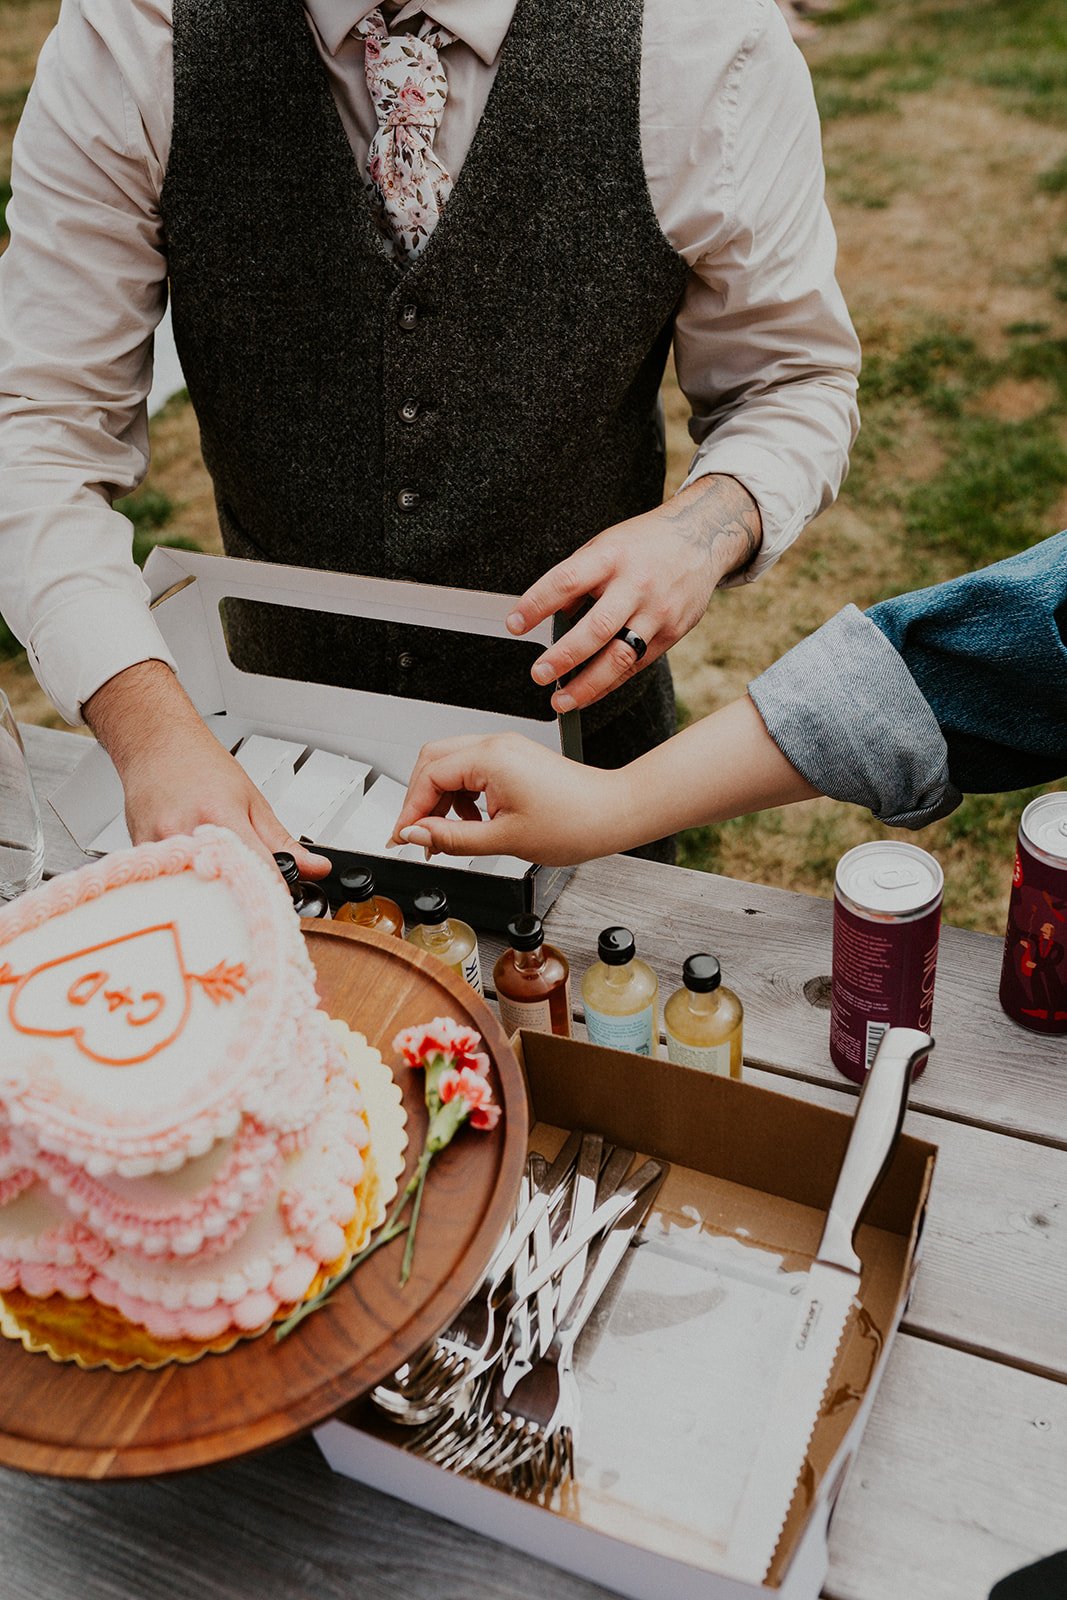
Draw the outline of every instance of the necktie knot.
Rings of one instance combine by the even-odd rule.
[[[425,17],[418,34],[389,34],[380,9],[370,12],[355,28],[364,39],[366,80],[379,125],[370,146],[366,179],[384,234],[401,254],[412,259],[425,247],[451,190],[451,179],[432,147],[448,95],[447,77],[438,52],[453,41],[453,36]]]

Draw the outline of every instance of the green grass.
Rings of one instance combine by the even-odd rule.
[[[199,549],[195,543],[181,536],[160,537],[177,509],[168,495],[152,487],[145,487],[132,495],[116,501],[113,508],[130,519],[133,525],[133,556],[138,565],[142,566],[153,548],[158,544],[185,549]]]
[[[922,553],[950,555],[956,570],[985,564],[1019,551],[1054,530],[1050,520],[1067,484],[1067,341],[1020,335],[1005,355],[995,358],[985,353],[973,338],[942,328],[917,338],[893,356],[874,355],[866,363],[860,395],[865,427],[845,495],[869,508],[879,503],[879,491],[871,489],[869,478],[879,483],[881,504],[895,504],[902,513],[910,567]],[[945,455],[943,465],[929,480],[916,483],[885,476],[884,460],[907,409],[916,410]],[[1048,404],[1037,403],[1036,413],[1016,422],[983,413],[984,398],[999,381],[1038,379],[1048,386]],[[908,571],[900,588],[908,587],[914,571]]]
[[[12,194],[10,183],[0,180],[0,243],[8,238],[8,231],[6,223],[6,210]]]
[[[892,97],[882,94],[859,95],[849,91],[817,86],[816,97],[821,119],[824,125],[841,117],[873,116],[898,113],[897,104]]]
[[[32,86],[28,83],[12,89],[0,90],[0,117],[17,120],[21,113]]]
[[[1067,157],[1040,174],[1036,181],[1039,191],[1055,195],[1067,193]]]
[[[939,89],[949,93],[953,82],[976,84],[993,92],[1010,111],[1067,127],[1067,11],[1062,0],[988,0],[958,4],[937,0],[897,5],[869,0],[846,0],[825,17],[820,30],[829,38],[847,36],[848,24],[873,14],[893,13],[892,45],[839,52],[815,63],[813,75],[824,120],[886,113],[898,109],[899,96]],[[1060,192],[1067,179],[1052,177],[1052,192]]]
[[[953,436],[954,454],[932,482],[915,486],[906,499],[905,524],[908,533],[931,545],[945,546],[972,568],[1017,553],[1050,532],[1049,516],[1067,480],[1067,451],[1050,417],[1011,423],[992,418],[970,417],[958,420]]]

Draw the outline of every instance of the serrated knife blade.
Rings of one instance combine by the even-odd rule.
[[[775,1553],[818,1418],[860,1280],[861,1263],[851,1243],[865,1206],[886,1169],[902,1125],[913,1066],[934,1044],[928,1034],[909,1028],[890,1028],[884,1036],[860,1097],[851,1133],[816,1257],[806,1280],[764,1425],[731,1529],[723,1573],[753,1584],[761,1584]]]

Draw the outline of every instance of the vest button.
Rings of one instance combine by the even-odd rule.
[[[406,423],[411,423],[419,416],[420,406],[415,398],[409,397],[399,406],[398,411],[399,418]]]
[[[396,495],[396,503],[401,510],[408,511],[415,509],[421,500],[418,492],[409,488],[404,488]]]
[[[402,652],[397,659],[397,667],[403,673],[409,672],[415,667],[416,663],[415,657],[409,652]]]
[[[416,327],[418,319],[418,308],[416,304],[408,302],[401,307],[398,317],[399,326],[403,329],[410,331]]]

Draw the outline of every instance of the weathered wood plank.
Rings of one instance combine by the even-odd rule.
[[[266,1456],[175,1478],[104,1486],[31,1479],[0,1471],[0,1591],[6,1600],[204,1600],[353,1600],[441,1600],[445,1595],[480,1600],[537,1600],[549,1593],[561,1600],[603,1600],[603,1590],[332,1474],[311,1442],[302,1441]]]
[[[831,901],[678,869],[666,874],[658,864],[613,856],[581,867],[546,919],[549,937],[567,953],[577,978],[594,958],[598,930],[617,921],[633,929],[639,952],[656,968],[665,993],[678,986],[681,964],[687,954],[704,949],[720,956],[726,982],[740,993],[746,1008],[745,1053],[748,1061],[833,1086],[842,1081],[828,1058],[828,1011],[808,999],[831,969]],[[910,1097],[913,1107],[1066,1146],[1061,1097],[1067,1076],[1067,1040],[1022,1030],[1002,1013],[997,998],[1001,952],[998,938],[946,927],[942,936],[933,1024],[938,1049]]]
[[[462,1595],[467,1600],[602,1600],[606,1592],[329,1473],[310,1443],[302,1442],[263,1457],[172,1479],[109,1485],[60,1483],[0,1472],[0,1546],[4,1553],[0,1592],[10,1600],[134,1600],[149,1592],[155,1600],[286,1600],[313,1593],[320,1600],[431,1600]],[[901,1335],[833,1526],[827,1596],[834,1600],[979,1600],[1002,1574],[1067,1543],[1067,1387]]]
[[[996,1579],[1067,1544],[1067,1386],[903,1335],[895,1348],[831,1531],[831,1567],[825,1593],[838,1600],[983,1600]]]

